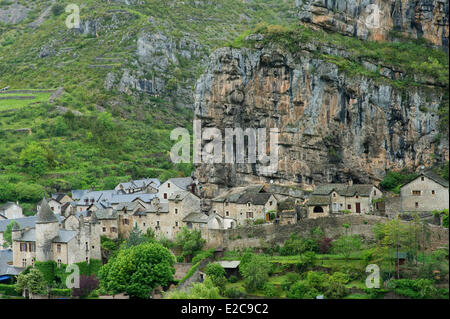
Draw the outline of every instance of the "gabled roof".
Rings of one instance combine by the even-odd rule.
[[[38,216],[30,216],[29,217],[25,217],[14,219],[12,219],[0,220],[0,232],[4,232],[6,229],[7,225],[8,225],[13,221],[17,222],[19,224],[20,228],[20,229],[36,227],[35,226]],[[59,215],[58,215],[56,216],[60,223],[63,219],[63,217]]]
[[[361,196],[370,196],[370,194],[374,186],[370,184],[355,184],[353,185],[349,186],[339,195],[341,195],[349,197],[355,196],[357,194]]]
[[[71,191],[72,195],[72,198],[75,200],[80,200],[85,194],[89,192],[89,190],[73,190]]]
[[[16,203],[12,202],[7,202],[7,203],[0,205],[0,211],[3,211],[8,209],[13,206],[17,205]]]
[[[265,205],[268,201],[272,194],[268,193],[245,193],[238,199],[236,203],[241,204],[243,204],[250,203],[254,205]]]
[[[186,191],[181,191],[183,192],[178,192],[174,193],[169,196],[168,200],[178,201],[182,201],[185,198],[190,195],[192,195],[198,198],[196,195],[191,193],[192,192]]]
[[[317,186],[313,192],[312,195],[328,195],[335,191],[339,194],[344,191],[348,186],[348,184],[336,183],[331,183],[327,184],[322,184]]]
[[[115,204],[135,201],[136,199],[140,199],[144,202],[146,203],[150,203],[156,196],[157,198],[157,194],[137,193],[133,193],[135,194],[123,194],[125,195],[119,194],[113,195],[110,200],[110,204]]]
[[[160,209],[158,211],[158,206],[153,204],[151,204],[149,208],[144,212],[149,213],[168,213],[168,203],[159,203],[159,205]]]
[[[261,193],[264,187],[264,185],[250,185],[252,186],[236,187],[229,190],[228,190],[222,194],[213,199],[214,202],[225,202],[225,201],[233,203],[238,203],[238,202],[243,195],[250,194],[256,194]],[[267,194],[269,193],[265,193],[263,194]]]
[[[51,223],[58,222],[57,218],[51,209],[48,203],[46,198],[44,198],[41,203],[39,211],[37,213],[37,218],[36,223]]]
[[[429,171],[424,171],[421,175],[425,176],[439,184],[443,186],[448,188],[449,186],[449,181],[441,177],[437,174],[431,170],[427,170]]]
[[[35,240],[35,228],[32,228],[23,232],[21,237],[18,241],[30,242],[34,242]]]
[[[69,196],[67,194],[63,193],[56,193],[51,195],[52,199],[57,200],[55,201],[61,202],[61,201],[65,196]]]
[[[237,268],[240,264],[240,261],[238,260],[236,261],[218,261],[219,264],[225,269],[233,269]]]
[[[204,223],[204,224],[208,223],[209,220],[215,216],[209,216],[203,213],[198,213],[194,212],[189,214],[184,218],[183,217],[183,222],[189,223],[187,222],[196,223]]]
[[[181,178],[172,178],[167,181],[168,182],[172,183],[180,188],[184,190],[188,190],[188,188],[193,182],[193,181],[192,177],[185,177]]]
[[[330,196],[326,195],[314,195],[308,200],[307,205],[310,206],[319,206],[330,205],[331,203]]]
[[[159,188],[160,184],[161,184],[160,180],[156,178],[149,178],[145,179],[133,180],[129,182],[118,183],[118,187],[120,185],[125,189],[144,188],[150,185],[151,185],[155,188]]]
[[[53,242],[56,243],[67,243],[77,236],[77,231],[73,230],[68,230],[62,229],[58,231],[58,236],[53,239]]]
[[[97,220],[112,220],[117,219],[118,215],[116,210],[103,209],[95,212],[95,213]]]
[[[120,203],[116,208],[117,211],[121,211],[125,209],[125,210],[130,211],[132,211],[136,209],[137,208],[141,207],[143,208],[142,204],[141,204],[138,202],[128,202],[124,203]]]

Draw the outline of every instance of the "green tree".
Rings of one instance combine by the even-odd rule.
[[[25,170],[33,174],[39,175],[45,172],[50,166],[54,165],[55,161],[55,157],[52,151],[47,147],[38,143],[35,142],[31,143],[21,151],[19,158],[20,165],[25,168]]]
[[[108,261],[99,271],[100,287],[104,290],[114,294],[123,292],[132,297],[143,298],[149,298],[150,291],[159,285],[166,286],[173,280],[173,276],[175,272],[174,263],[174,258],[170,251],[159,243],[153,242],[149,242],[139,245],[121,249],[116,256]]]
[[[192,230],[191,232],[187,227],[183,227],[180,232],[176,235],[175,244],[182,249],[184,256],[193,255],[197,252],[201,250],[205,242],[201,235],[200,231]]]
[[[250,252],[244,253],[244,255],[239,266],[239,271],[245,280],[245,284],[246,288],[249,292],[254,291],[257,289],[262,289],[269,276],[269,272],[271,271],[271,263],[263,256],[254,254]]]
[[[362,243],[360,238],[356,235],[344,235],[339,238],[333,242],[332,247],[333,247],[333,251],[338,254],[342,254],[347,261],[352,253],[356,251],[360,250]]]
[[[4,240],[3,247],[6,248],[12,246],[12,230],[14,226],[15,225],[19,226],[19,224],[15,221],[11,221],[7,226],[3,236]]]
[[[203,283],[194,283],[191,288],[189,292],[181,291],[178,290],[170,293],[165,298],[172,299],[220,299],[219,288],[218,289],[208,277]]]
[[[47,293],[47,285],[43,275],[38,269],[33,268],[28,272],[24,272],[20,274],[17,278],[16,289],[21,292],[27,289],[29,293],[36,294],[43,294]]]
[[[136,223],[125,242],[124,246],[128,248],[130,247],[139,245],[149,241],[149,239],[145,236],[144,236]]]
[[[227,281],[225,275],[226,273],[223,267],[218,263],[210,263],[206,266],[205,273],[209,279],[210,278],[214,285],[219,288],[220,291],[223,292]]]

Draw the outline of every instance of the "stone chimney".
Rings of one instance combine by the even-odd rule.
[[[348,185],[351,186],[353,185],[353,181],[351,178],[348,182]]]

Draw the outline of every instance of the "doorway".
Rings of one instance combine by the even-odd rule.
[[[357,202],[356,205],[356,213],[361,213],[361,206],[359,202]]]

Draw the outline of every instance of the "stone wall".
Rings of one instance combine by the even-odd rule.
[[[225,230],[206,230],[202,231],[202,236],[207,242],[207,247],[210,248],[220,246],[224,247],[228,250],[277,245],[282,245],[289,237],[293,232],[306,237],[310,235],[310,231],[317,227],[322,227],[326,237],[336,238],[347,233],[351,235],[360,235],[367,241],[374,241],[373,227],[377,223],[385,223],[390,220],[383,217],[367,215],[343,215],[345,216],[328,217],[302,220],[298,223],[294,225],[284,225],[268,224]],[[432,249],[448,244],[449,233],[448,229],[432,225],[430,225],[431,231],[431,243]],[[351,226],[347,230],[342,225],[347,223]]]

